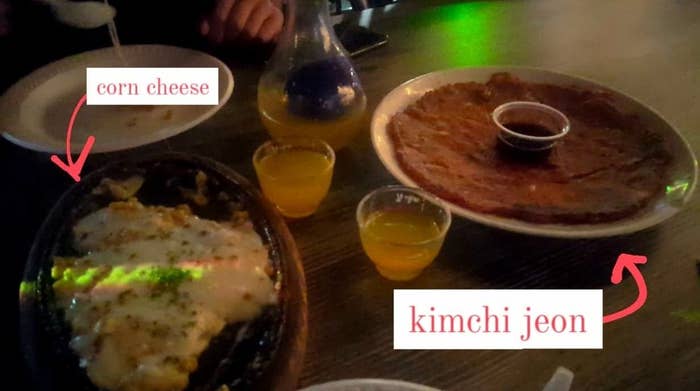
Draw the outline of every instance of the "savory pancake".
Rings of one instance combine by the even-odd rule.
[[[595,223],[616,220],[633,214],[646,206],[660,191],[665,181],[671,159],[660,137],[645,128],[638,118],[621,112],[608,92],[575,87],[524,82],[507,73],[497,73],[486,83],[469,82],[447,85],[427,93],[416,102],[394,116],[388,125],[388,133],[394,145],[397,159],[403,170],[420,186],[446,200],[471,210],[541,223]],[[509,101],[535,101],[554,107],[567,115],[571,124],[570,132],[545,155],[515,153],[499,143],[497,136],[499,130],[491,118],[491,112],[498,106]]]

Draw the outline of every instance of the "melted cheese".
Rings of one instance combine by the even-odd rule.
[[[77,248],[87,255],[79,258],[56,258],[52,274],[55,279],[54,288],[73,331],[71,346],[81,358],[81,362],[94,384],[108,390],[179,390],[187,387],[189,374],[196,369],[198,356],[227,323],[251,320],[260,314],[262,308],[276,302],[276,290],[269,276],[269,262],[265,248],[249,222],[236,227],[196,217],[185,207],[174,208],[145,206],[133,199],[126,202],[116,202],[83,218],[74,227]]]

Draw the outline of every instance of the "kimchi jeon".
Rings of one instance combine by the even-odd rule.
[[[652,132],[635,116],[623,113],[608,92],[575,87],[525,82],[507,73],[495,73],[487,83],[468,82],[446,85],[429,92],[390,120],[388,131],[399,165],[419,186],[454,204],[474,211],[539,223],[585,224],[613,221],[635,214],[659,194],[665,182],[671,159],[661,137]],[[501,144],[498,138],[499,129],[490,116],[495,107],[510,101],[536,101],[553,107],[566,114],[571,124],[570,132],[545,153],[517,153]]]

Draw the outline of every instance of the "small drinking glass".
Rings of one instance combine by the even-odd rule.
[[[282,138],[268,141],[259,147],[253,155],[253,164],[263,193],[278,209],[284,216],[292,218],[299,218],[308,216],[314,213],[327,194],[331,183],[335,159],[334,151],[327,143],[319,139],[299,138]]]
[[[381,275],[392,280],[410,280],[418,276],[435,258],[439,252],[451,222],[451,213],[439,199],[419,189],[401,186],[386,186],[369,193],[359,203],[356,214],[362,245],[366,253]]]

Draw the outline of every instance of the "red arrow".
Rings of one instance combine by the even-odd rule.
[[[89,135],[76,162],[73,161],[71,154],[71,135],[73,126],[78,113],[80,109],[86,102],[86,95],[83,95],[75,107],[70,118],[67,129],[66,140],[66,151],[67,165],[56,155],[51,155],[51,161],[57,165],[60,168],[68,173],[76,182],[80,182],[80,173],[87,157],[95,141],[95,136]]]
[[[622,253],[618,258],[611,274],[611,283],[618,285],[622,280],[622,273],[626,267],[638,286],[639,293],[637,299],[629,306],[621,310],[609,315],[603,316],[603,323],[608,323],[620,319],[629,315],[640,309],[645,303],[647,296],[647,286],[641,273],[635,264],[645,264],[648,259],[644,256],[631,255]]]

